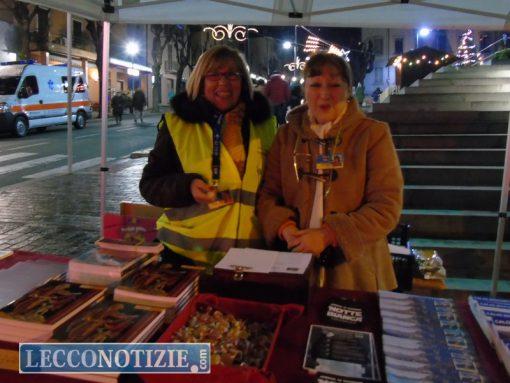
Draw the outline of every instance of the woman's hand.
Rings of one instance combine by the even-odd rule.
[[[295,234],[295,233],[299,231],[296,226],[295,224],[289,224],[289,225],[285,227],[281,233],[281,237],[287,242],[287,245],[288,249],[292,249],[293,247],[297,245]]]
[[[292,247],[292,251],[295,252],[311,253],[317,257],[323,252],[325,248],[331,244],[330,239],[328,235],[324,229],[321,228],[317,229],[311,229],[299,230],[294,233],[295,243]]]
[[[190,188],[191,193],[195,201],[200,204],[207,204],[212,202],[216,200],[216,192],[215,188],[209,185],[199,178],[197,178],[192,181]]]

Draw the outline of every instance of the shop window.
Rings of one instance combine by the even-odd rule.
[[[375,73],[375,80],[374,78],[375,84],[382,84],[383,82],[383,68],[379,67],[376,67],[375,70],[374,75]]]
[[[379,37],[374,37],[372,41],[373,45],[373,52],[375,55],[379,55],[383,54],[383,39]]]
[[[403,52],[403,38],[395,38],[394,45],[394,52],[396,55],[404,53]]]

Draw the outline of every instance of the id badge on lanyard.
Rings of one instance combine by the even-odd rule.
[[[212,210],[217,209],[224,206],[233,204],[234,202],[233,196],[231,195],[230,191],[224,191],[220,192],[218,191],[221,169],[220,159],[221,141],[221,132],[223,119],[223,115],[220,115],[213,129],[213,141],[212,170],[212,186],[216,192],[216,200],[208,204],[208,208]]]
[[[332,153],[330,154],[319,154],[316,158],[316,170],[329,170],[343,168],[344,166],[344,158],[343,153]]]

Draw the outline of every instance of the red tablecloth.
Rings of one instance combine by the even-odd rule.
[[[50,254],[46,254],[24,251],[17,250],[10,256],[0,260],[0,269],[6,269],[11,267],[15,264],[19,262],[30,260],[35,260],[39,259],[52,261],[58,263],[68,263],[70,258],[63,256],[54,255]]]
[[[311,292],[309,296],[308,308],[305,314],[296,317],[291,315],[284,321],[271,359],[268,366],[269,374],[261,374],[247,368],[243,373],[235,372],[228,376],[222,376],[220,380],[211,380],[211,376],[189,376],[191,382],[222,382],[235,383],[239,382],[256,383],[268,382],[289,383],[299,383],[310,382],[314,379],[302,367],[309,329],[311,324],[322,323],[322,314],[327,303],[333,298],[346,298],[359,303],[365,311],[365,323],[359,330],[370,331],[374,333],[379,360],[382,367],[381,374],[384,376],[381,334],[381,321],[379,311],[377,295],[373,293],[321,289]],[[459,312],[478,352],[482,366],[491,382],[498,383],[508,383],[510,380],[503,366],[498,360],[494,351],[481,331],[470,311],[466,301],[462,301],[458,303]],[[40,383],[50,382],[61,383],[75,381],[68,378],[64,378],[51,375],[19,375],[16,371],[0,371],[0,383],[32,382],[36,380]],[[69,259],[53,255],[18,251],[12,256],[0,261],[0,268],[7,268],[20,261],[37,258],[66,263]],[[17,349],[17,345],[9,344],[0,342],[0,351]],[[140,377],[132,375],[123,375],[121,381],[140,381]],[[153,380],[163,382],[172,381],[172,375],[160,375],[161,379]]]

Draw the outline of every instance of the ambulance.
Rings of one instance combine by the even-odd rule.
[[[0,63],[0,132],[8,131],[18,137],[24,137],[32,128],[42,132],[49,126],[63,124],[67,124],[67,92],[68,86],[67,67],[62,65],[50,66],[38,64],[31,61],[19,61],[15,62]],[[72,68],[72,120],[75,128],[80,129],[84,128],[88,119],[92,116],[92,107],[82,71]]]

